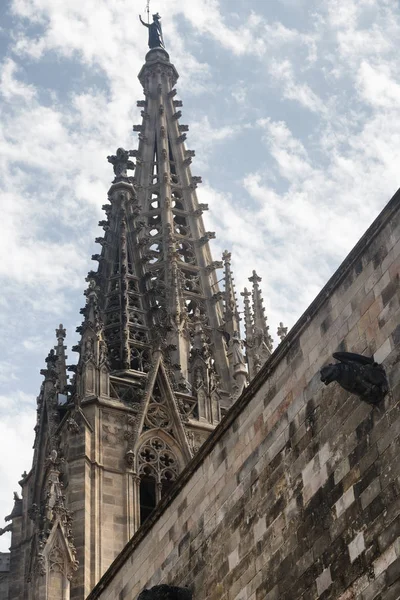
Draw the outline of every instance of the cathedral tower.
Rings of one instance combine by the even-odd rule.
[[[10,598],[23,600],[83,600],[150,513],[246,386],[249,377],[240,339],[239,315],[229,253],[225,251],[222,262],[213,262],[208,242],[215,234],[205,230],[201,214],[209,207],[199,203],[195,191],[201,179],[190,172],[194,153],[185,146],[187,126],[180,123],[182,102],[176,99],[177,72],[164,48],[159,45],[150,49],[139,75],[145,98],[138,102],[143,120],[133,128],[139,134],[138,150],[119,149],[109,158],[115,176],[109,191],[104,220],[99,223],[105,234],[97,239],[101,250],[92,257],[99,267],[89,273],[79,343],[72,349],[78,353],[78,364],[67,367],[64,342],[67,333],[61,324],[56,331],[57,344],[47,357],[43,384],[37,400],[37,421],[32,470],[21,479],[22,498],[16,495],[14,509],[8,518],[12,532]],[[272,350],[257,277],[253,274],[253,313],[246,294],[247,359],[252,377]],[[216,269],[224,268],[224,291],[220,291]],[[68,385],[67,369],[73,374]]]

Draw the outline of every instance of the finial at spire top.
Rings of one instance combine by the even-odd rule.
[[[253,283],[254,285],[257,281],[258,282],[262,281],[262,278],[259,276],[257,274],[255,270],[253,270],[252,275],[253,276],[249,277],[249,281]]]
[[[118,148],[115,155],[107,156],[108,162],[112,164],[115,176],[116,176],[113,183],[123,180],[128,180],[127,170],[131,170],[135,169],[135,165],[133,161],[128,159],[136,153],[132,150],[126,150],[122,148]]]
[[[58,342],[62,344],[66,336],[66,330],[63,326],[63,324],[60,324],[58,328],[55,330],[56,334],[56,339],[57,337]]]
[[[153,17],[153,23],[145,23],[142,19],[140,14],[139,18],[142,24],[143,25],[148,28],[149,32],[148,45],[150,49],[159,48],[165,48],[162,31],[161,22],[160,24],[161,16],[157,13],[152,15]]]

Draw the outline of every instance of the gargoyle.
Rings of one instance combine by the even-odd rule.
[[[349,392],[358,396],[367,403],[376,404],[383,400],[389,389],[387,378],[383,367],[375,362],[373,358],[368,357],[353,353],[345,352],[338,352],[333,354],[333,357],[341,362],[324,366],[320,372],[321,380],[325,385],[329,385],[332,381],[337,381],[341,387]]]
[[[143,590],[138,596],[137,600],[192,600],[192,593],[189,589],[166,585],[160,585],[152,588]]]

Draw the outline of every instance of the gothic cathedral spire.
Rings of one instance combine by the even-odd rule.
[[[247,292],[245,298],[245,325],[248,368],[243,353],[230,253],[224,252],[223,261],[212,261],[209,241],[215,234],[205,230],[202,214],[209,207],[198,202],[196,189],[202,178],[192,175],[190,166],[195,153],[185,146],[187,126],[180,123],[182,102],[176,99],[177,72],[163,47],[152,47],[139,74],[145,97],[138,102],[143,120],[133,128],[139,136],[138,150],[119,149],[107,159],[113,166],[115,176],[109,190],[104,219],[99,223],[105,234],[96,239],[102,249],[92,257],[99,267],[89,272],[79,343],[72,348],[79,353],[77,365],[66,366],[63,325],[56,330],[57,346],[50,352],[38,401],[38,416],[32,470],[21,479],[22,499],[17,498],[11,516],[11,598],[38,598],[58,600],[57,590],[63,590],[62,598],[84,599],[120,551],[158,503],[236,399],[272,350],[257,278],[253,273],[253,316]],[[224,292],[220,291],[216,270],[224,267]],[[68,384],[67,370],[74,372]]]

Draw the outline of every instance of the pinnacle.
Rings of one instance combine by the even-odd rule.
[[[252,276],[247,279],[254,284],[255,284],[262,281],[262,278],[258,276],[255,270],[253,270],[252,275]]]
[[[66,331],[61,323],[58,328],[54,331],[56,332],[56,337],[58,341],[59,345],[62,345],[64,338],[65,340],[66,335]]]
[[[288,327],[284,327],[283,323],[281,322],[280,322],[278,327],[277,332],[278,337],[280,337],[281,341],[286,337],[288,329]]]
[[[134,170],[136,165],[130,159],[134,154],[134,150],[125,150],[122,148],[118,148],[115,155],[111,155],[107,157],[108,162],[112,164],[115,176],[113,183],[123,182],[132,183],[132,178],[128,177],[127,170]]]

